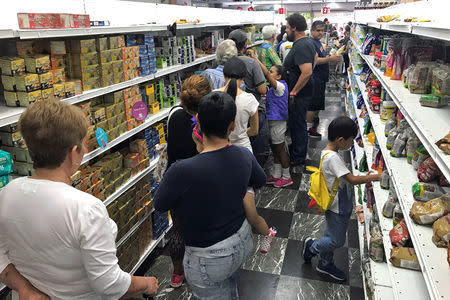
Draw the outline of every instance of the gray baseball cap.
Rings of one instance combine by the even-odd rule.
[[[236,29],[232,31],[231,31],[228,37],[230,39],[234,40],[236,44],[241,44],[246,42],[248,37],[247,38],[247,34],[242,30],[240,29]]]

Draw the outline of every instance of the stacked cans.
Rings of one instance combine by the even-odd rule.
[[[185,64],[195,61],[194,35],[189,36],[173,37],[155,37],[155,45],[157,68],[162,69],[173,65],[180,64]]]

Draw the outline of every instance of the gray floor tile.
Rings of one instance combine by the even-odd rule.
[[[248,258],[244,263],[242,267],[243,269],[279,275],[281,272],[288,240],[284,238],[279,238],[275,237],[273,240],[273,243],[268,253],[264,254],[260,253],[259,251],[263,237],[264,236],[258,235],[254,235],[254,247],[253,251]]]
[[[332,299],[341,300],[350,299],[350,287],[348,286],[326,282],[286,276],[281,276],[279,282],[275,299],[278,300],[328,300]]]
[[[269,186],[265,186],[257,191],[255,202],[257,207],[263,208],[267,208],[285,211],[289,211],[293,212],[297,201],[297,197],[298,191],[289,189],[284,189],[276,188]]]
[[[297,212],[293,214],[292,226],[289,235],[289,239],[299,240],[301,241],[305,239],[306,237],[310,236],[315,239],[322,237],[326,226],[326,221],[324,215],[315,215],[307,213]]]
[[[300,184],[299,191],[308,191],[309,187],[309,184],[310,174],[303,174]]]
[[[349,273],[349,282],[350,286],[359,287],[363,287],[360,256],[360,250],[355,248],[348,248]]]

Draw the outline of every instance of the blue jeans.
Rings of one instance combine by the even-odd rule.
[[[333,213],[335,212],[327,211],[325,213],[327,225],[324,235],[321,239],[317,240],[311,245],[310,250],[316,254],[320,254],[320,259],[319,263],[326,265],[333,263],[333,251],[343,246],[345,242],[346,236],[350,215],[344,215]]]
[[[304,162],[306,158],[307,151],[308,137],[307,129],[306,116],[309,105],[312,101],[312,96],[307,97],[303,96],[297,96],[290,100],[291,102],[289,106],[289,125],[292,143],[290,148],[290,152],[291,160],[295,162]]]
[[[237,287],[237,274],[240,267],[253,249],[253,240],[251,231],[251,227],[246,219],[240,229],[230,237],[207,248],[202,248],[186,246],[185,255],[183,260],[186,279],[195,297],[201,300],[220,300],[239,299]]]

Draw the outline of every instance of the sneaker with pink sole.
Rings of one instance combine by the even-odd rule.
[[[289,186],[293,184],[292,178],[287,179],[287,180],[283,178],[279,178],[274,184],[274,187],[281,188]]]
[[[276,234],[277,233],[276,228],[272,227],[270,228],[269,229],[269,235],[265,236],[264,237],[262,242],[261,243],[260,251],[262,254],[266,254],[269,250],[272,244],[273,238]]]
[[[178,275],[174,273],[172,273],[170,284],[173,288],[177,288],[180,287],[185,279],[185,277],[184,273],[180,275]]]
[[[272,176],[271,176],[266,180],[266,184],[273,184],[279,180],[281,178],[276,178]]]

